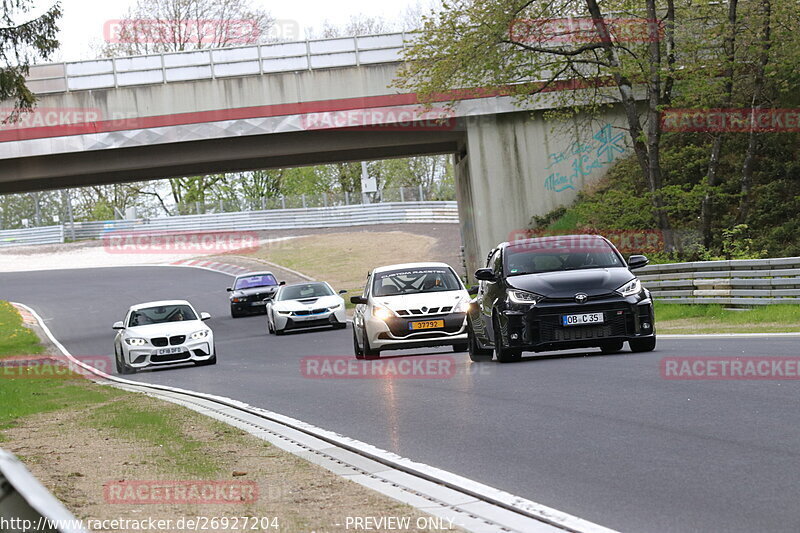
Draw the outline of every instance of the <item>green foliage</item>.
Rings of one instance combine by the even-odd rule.
[[[9,303],[4,301],[0,301],[0,357],[9,356],[41,354],[44,350],[36,334],[31,330],[23,325],[22,319],[16,309]]]

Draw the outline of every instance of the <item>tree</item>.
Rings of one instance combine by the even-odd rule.
[[[139,0],[120,21],[117,27],[112,28],[115,32],[101,51],[102,56],[112,57],[192,50],[270,42],[270,30],[275,21],[268,12],[253,6],[251,0]]]
[[[661,8],[653,0],[644,0],[643,4],[630,1],[600,4],[595,0],[562,3],[515,0],[503,2],[485,2],[477,0],[454,0],[443,4],[442,11],[426,16],[420,38],[406,49],[406,65],[399,74],[397,86],[418,93],[424,103],[430,103],[444,91],[466,88],[502,88],[523,105],[558,85],[583,91],[562,90],[549,93],[566,113],[577,115],[580,111],[593,118],[613,104],[620,105],[624,113],[627,130],[640,171],[648,188],[657,225],[665,235],[666,245],[672,248],[671,229],[662,194],[663,175],[660,160],[661,136],[660,114],[663,104],[671,102],[676,66],[675,9],[674,0],[666,0]],[[624,32],[629,31],[620,20],[607,14],[612,11],[637,15],[643,28],[636,28],[640,39],[627,39]],[[586,23],[573,28],[562,21],[582,18]],[[646,105],[639,106],[638,89],[644,91]],[[458,93],[448,97],[452,105]]]
[[[27,87],[25,81],[31,62],[38,60],[48,60],[59,45],[56,38],[57,22],[62,14],[60,6],[57,2],[43,14],[35,18],[24,20],[35,6],[34,0],[3,0],[0,20],[0,100],[13,102],[13,111],[4,114],[3,120],[15,121],[21,111],[30,111],[36,102],[36,97]]]

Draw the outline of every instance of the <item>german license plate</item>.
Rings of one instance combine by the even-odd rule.
[[[562,315],[562,326],[576,326],[585,325],[600,324],[604,322],[604,315],[601,311],[600,313],[573,314],[574,315]]]
[[[168,355],[181,353],[183,350],[183,348],[177,347],[172,347],[170,348],[164,348],[156,350],[156,355]]]
[[[263,301],[257,301],[251,302],[251,306],[262,306],[266,305],[266,302],[262,300]]]
[[[409,323],[409,330],[418,330],[440,328],[444,328],[444,320],[430,320],[428,321],[417,321]]]

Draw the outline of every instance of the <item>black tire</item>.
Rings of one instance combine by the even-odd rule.
[[[277,336],[282,336],[285,334],[285,330],[280,330],[276,328],[274,328],[274,334]]]
[[[493,356],[493,350],[489,349],[481,348],[478,343],[473,331],[470,328],[468,332],[468,350],[470,359],[474,362],[481,362],[490,361]]]
[[[235,310],[235,309],[232,305],[231,307],[231,317],[235,319],[235,318],[239,318],[243,316],[243,315],[244,314],[239,311]]]
[[[499,321],[496,317],[494,320],[494,353],[498,362],[503,363],[508,363],[521,360],[521,350],[509,348],[503,345],[503,339],[502,330]]]
[[[353,337],[354,353],[356,358],[359,359],[364,359],[365,357],[362,349],[359,347],[357,338],[357,334],[355,328],[353,328]]]
[[[600,347],[603,354],[613,354],[622,351],[624,345],[624,341],[617,341],[619,342],[608,343]]]
[[[375,349],[371,348],[367,337],[366,330],[362,331],[363,350],[363,354],[366,359],[376,359],[380,357],[380,350]]]
[[[121,375],[128,375],[136,373],[136,369],[131,367],[123,361],[121,353],[115,349],[115,360],[117,373]]]
[[[463,343],[453,344],[452,347],[453,352],[467,352],[469,349],[469,345],[468,341]]]
[[[656,336],[647,337],[647,338],[631,340],[629,341],[629,345],[632,352],[646,352],[653,351],[656,346]]]
[[[334,330],[335,329],[346,329],[347,325],[347,323],[338,323],[338,322],[333,325]]]

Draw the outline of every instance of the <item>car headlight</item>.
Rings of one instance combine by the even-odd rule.
[[[463,299],[454,307],[453,312],[458,313],[467,313],[469,310],[470,305],[470,301],[466,299]]]
[[[375,317],[381,320],[386,321],[394,315],[388,309],[377,305],[373,307],[372,314]]]
[[[209,335],[209,330],[200,330],[191,334],[190,338],[193,340],[199,340],[205,338]]]
[[[535,293],[526,291],[518,290],[509,290],[507,294],[510,301],[517,304],[522,304],[535,305],[544,298],[543,296]]]
[[[127,338],[125,340],[128,345],[135,346],[143,346],[147,343],[146,339],[140,338]]]
[[[335,305],[329,307],[329,310],[334,310],[338,309],[343,305],[339,304],[335,304]]]
[[[291,311],[288,311],[278,310],[277,313],[282,316],[287,316],[291,315]]]
[[[615,291],[624,297],[632,296],[638,294],[642,289],[640,280],[638,278],[634,278],[634,279],[628,282]]]

